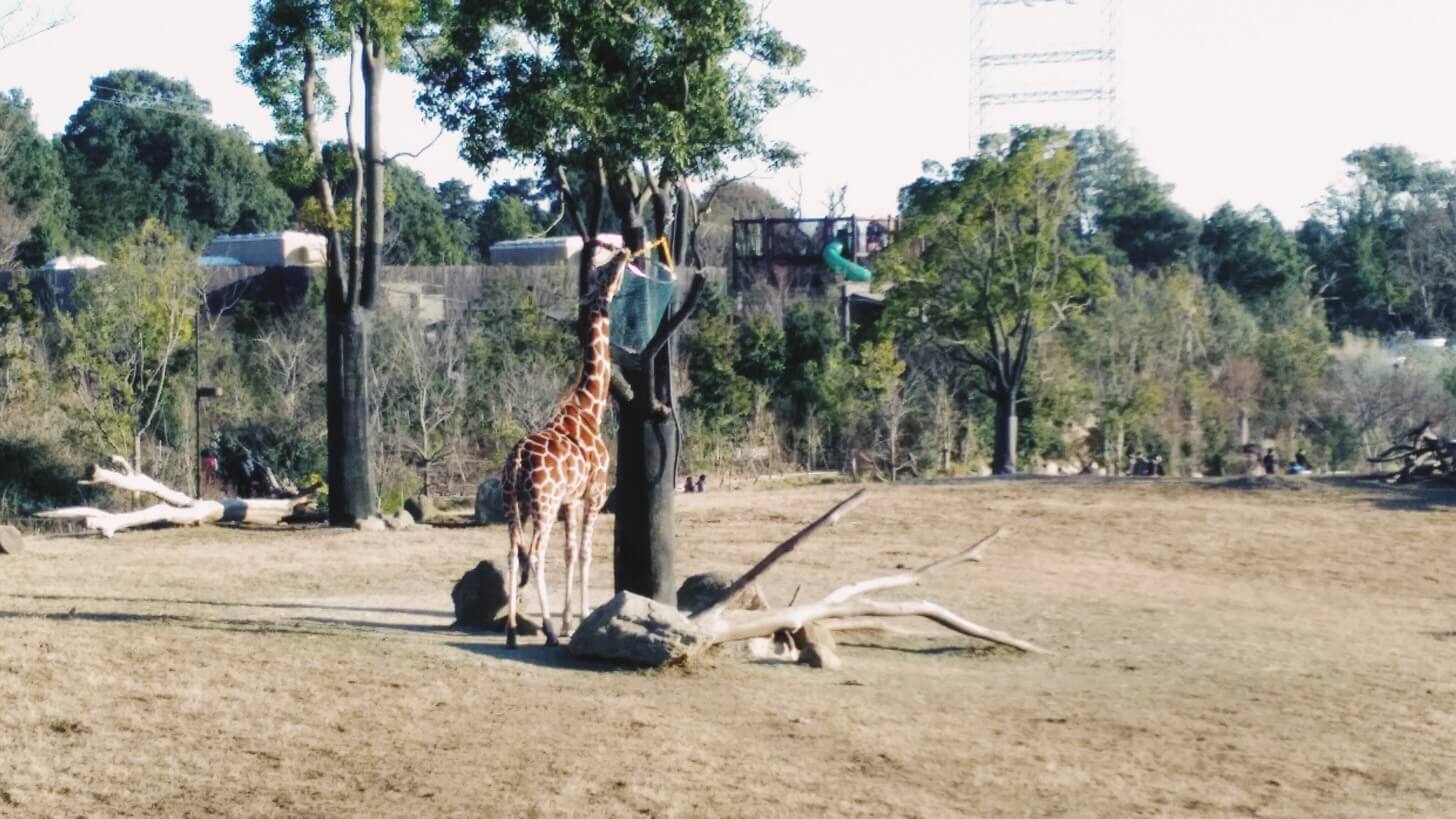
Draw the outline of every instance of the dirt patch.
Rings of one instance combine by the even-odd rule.
[[[674,671],[628,672],[574,660],[533,640],[508,653],[501,637],[452,631],[451,585],[469,567],[505,556],[504,528],[249,533],[212,528],[128,533],[111,540],[39,537],[0,569],[0,810],[14,816],[300,815],[315,816],[478,815],[699,815],[1337,817],[1448,815],[1456,776],[1456,652],[1448,651],[1456,570],[1449,559],[1453,508],[1392,506],[1388,492],[1327,485],[1305,492],[1213,492],[1197,481],[983,481],[880,489],[843,524],[806,543],[763,581],[767,599],[785,602],[801,583],[803,599],[901,564],[913,566],[958,550],[1001,524],[1016,530],[980,563],[935,576],[913,593],[1057,651],[1048,658],[989,648],[915,622],[907,635],[841,634],[842,672],[755,662],[735,650]],[[678,500],[679,574],[740,569],[850,492],[842,485],[684,495]],[[603,522],[593,574],[597,603],[611,591],[610,521]],[[557,608],[563,571],[558,545],[547,572]]]

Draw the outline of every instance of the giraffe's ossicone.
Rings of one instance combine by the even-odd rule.
[[[580,376],[549,422],[527,436],[510,451],[502,476],[502,490],[510,543],[507,559],[507,646],[516,646],[517,589],[521,558],[527,560],[537,588],[547,645],[559,644],[551,619],[544,572],[544,558],[553,525],[564,511],[566,550],[566,585],[561,634],[570,634],[572,581],[579,564],[581,574],[578,618],[584,617],[588,604],[593,528],[608,493],[609,451],[599,431],[607,406],[611,376],[610,303],[620,288],[631,255],[622,249],[605,266],[594,269],[584,301],[587,336],[583,340],[583,364]],[[527,522],[533,526],[528,546],[524,541]]]

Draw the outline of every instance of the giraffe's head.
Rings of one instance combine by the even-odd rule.
[[[630,251],[623,249],[616,251],[607,263],[594,269],[591,274],[588,284],[588,292],[586,297],[588,301],[599,301],[604,304],[610,303],[620,289],[631,255]]]

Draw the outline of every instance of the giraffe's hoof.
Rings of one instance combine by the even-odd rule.
[[[561,644],[559,639],[553,634],[547,636],[545,645],[548,647],[557,647]]]
[[[517,648],[517,635],[513,628],[507,631],[506,642],[506,648],[513,649]]]

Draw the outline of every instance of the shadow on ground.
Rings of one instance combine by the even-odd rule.
[[[504,645],[503,638],[498,638],[502,641],[478,642],[452,642],[447,645],[470,653],[497,659],[557,669],[602,672],[633,671],[618,665],[574,657],[567,652],[565,646],[547,647],[539,638],[529,641],[523,639],[518,648],[510,649]]]
[[[1456,509],[1456,487],[1437,480],[1404,484],[1389,484],[1378,479],[1361,476],[1331,476],[1317,479],[1320,483],[1366,495],[1377,508],[1395,511],[1438,511]]]
[[[395,632],[437,634],[457,632],[451,625],[407,623],[320,617],[298,617],[275,619],[214,618],[165,613],[112,612],[82,611],[73,608],[67,612],[34,612],[0,611],[0,619],[29,619],[65,622],[70,621],[109,624],[149,624],[172,625],[184,628],[256,634],[283,634],[332,635],[353,632]]]
[[[205,601],[207,600],[106,596],[84,596],[49,594],[20,594],[0,592],[0,597],[45,601],[83,601],[90,602],[167,604],[238,608],[300,609],[328,611],[339,611],[453,618],[453,614],[447,611],[383,607],[347,606],[291,602]]]

